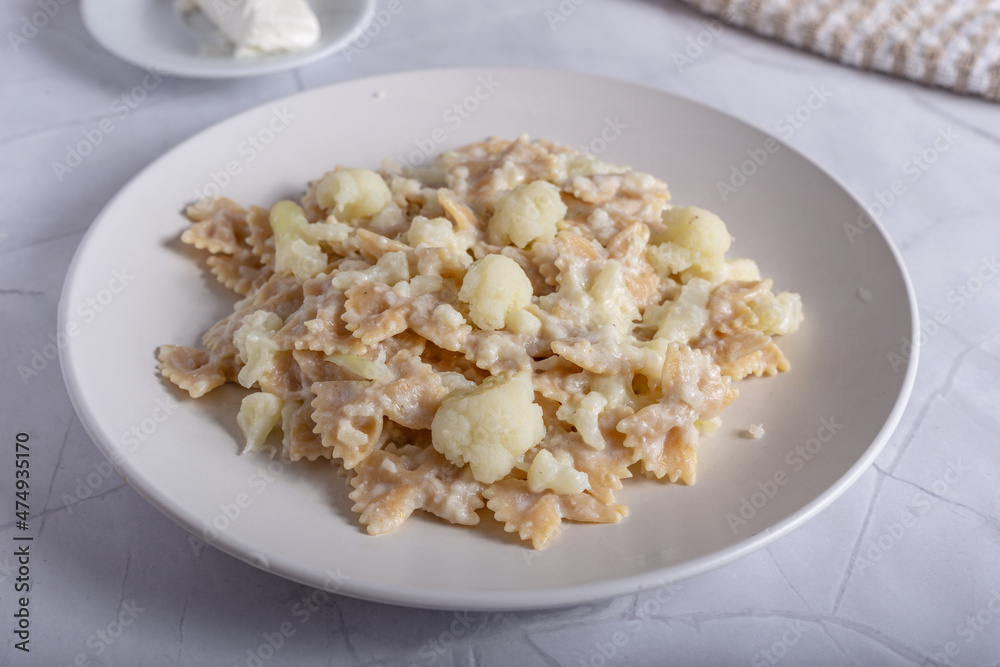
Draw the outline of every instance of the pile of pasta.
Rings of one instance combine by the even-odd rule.
[[[793,332],[802,320],[801,299],[794,293],[774,293],[752,260],[725,258],[732,240],[720,218],[702,209],[670,207],[667,185],[650,175],[607,163],[550,142],[522,137],[514,141],[492,139],[443,153],[426,167],[404,171],[387,160],[380,171],[338,167],[310,185],[300,202],[280,201],[268,210],[219,198],[199,201],[185,211],[192,222],[181,240],[208,252],[207,267],[222,284],[243,296],[232,313],[205,333],[202,348],[164,345],[157,351],[163,376],[196,398],[229,381],[250,389],[236,418],[246,438],[245,453],[264,450],[275,427],[283,431],[278,455],[291,461],[329,459],[348,480],[359,520],[373,536],[395,530],[417,509],[459,525],[478,525],[484,505],[506,528],[539,549],[548,546],[564,521],[610,523],[628,515],[614,495],[633,473],[686,484],[695,482],[699,435],[719,428],[719,414],[738,394],[732,383],[750,375],[771,376],[790,367],[773,337]]]

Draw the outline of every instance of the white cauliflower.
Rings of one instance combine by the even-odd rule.
[[[723,269],[725,253],[729,250],[732,241],[724,222],[711,212],[695,207],[667,209],[662,215],[662,220],[666,227],[665,231],[658,235],[649,251],[651,262],[665,274],[676,274],[692,269],[698,275],[709,276]]]
[[[329,261],[327,256],[320,246],[320,241],[344,241],[351,230],[348,226],[334,220],[317,223],[309,223],[302,208],[293,201],[280,201],[271,208],[269,215],[269,221],[274,233],[275,245],[275,270],[280,273],[291,273],[301,281],[307,280],[322,272],[326,271]]]
[[[274,313],[259,309],[246,317],[234,335],[233,342],[237,349],[239,358],[244,365],[238,376],[239,383],[243,386],[249,388],[257,381],[259,377],[271,367],[279,348],[273,339],[274,334],[284,325],[281,317]]]
[[[539,318],[528,310],[522,309],[508,314],[506,318],[506,328],[511,331],[518,334],[534,335],[538,335],[541,330],[542,324]]]
[[[796,293],[784,292],[774,295],[768,292],[757,302],[751,305],[751,308],[760,320],[756,328],[766,335],[783,335],[792,333],[798,329],[803,319],[802,304],[800,295]]]
[[[591,488],[588,475],[574,468],[572,457],[565,451],[558,452],[554,455],[547,450],[542,449],[536,455],[527,473],[527,478],[529,490],[534,493],[541,493],[547,489],[559,494],[576,494],[581,493]]]
[[[557,229],[557,223],[565,218],[568,209],[563,202],[558,187],[546,181],[535,181],[528,184],[519,185],[512,190],[498,192],[495,201],[495,210],[487,225],[490,242],[500,245],[513,244],[523,249],[536,240],[551,241],[555,236]]]
[[[341,265],[331,279],[332,285],[338,289],[345,290],[354,284],[362,282],[379,282],[391,286],[410,279],[409,266],[404,252],[397,251],[383,254],[374,265],[352,270]]]
[[[429,247],[446,249],[453,255],[458,257],[462,265],[466,266],[473,261],[467,250],[472,246],[473,240],[472,235],[467,233],[461,234],[456,232],[451,222],[445,218],[427,218],[423,216],[416,216],[412,222],[406,236],[406,240],[409,245],[415,248],[422,244]]]
[[[450,304],[444,303],[437,306],[433,312],[432,316],[437,323],[455,330],[459,329],[467,324],[462,314]]]
[[[721,269],[713,274],[712,278],[715,284],[728,281],[757,281],[761,280],[761,276],[759,268],[754,260],[746,258],[735,258],[737,259],[725,260]]]
[[[458,467],[468,463],[474,478],[480,482],[489,484],[505,477],[523,454],[541,441],[545,433],[542,409],[535,403],[530,373],[526,372],[510,376],[492,376],[474,388],[454,392],[443,401],[432,422],[432,445]]]
[[[608,404],[608,399],[601,393],[593,391],[583,395],[574,396],[559,407],[556,414],[557,418],[575,427],[580,434],[585,443],[597,450],[603,450],[605,446],[605,441],[599,427],[598,420],[600,414]]]
[[[698,334],[708,321],[708,312],[706,308],[713,286],[706,280],[699,278],[693,278],[687,284],[683,286],[679,295],[674,301],[667,304],[656,312],[660,318],[655,338],[663,338],[670,342],[681,342],[685,343]]]
[[[241,407],[237,416],[237,423],[245,436],[246,444],[243,453],[260,451],[269,434],[281,419],[281,412],[284,405],[282,400],[277,396],[264,392],[257,392],[247,396],[242,400]]]
[[[384,209],[389,203],[392,197],[391,191],[381,176],[374,171],[358,168],[340,169],[327,173],[316,188],[316,199],[319,206],[325,210],[331,211],[338,220],[352,220],[370,218]]]
[[[382,383],[390,383],[395,377],[382,359],[370,360],[351,354],[335,352],[325,356],[326,360],[350,371],[367,380],[372,380]]]
[[[496,254],[487,256],[473,263],[466,274],[459,295],[460,300],[469,305],[470,317],[475,325],[481,329],[493,331],[504,328],[507,316],[526,307],[531,303],[532,289],[531,282],[520,266],[513,260],[505,256]]]
[[[623,266],[619,261],[611,259],[601,270],[594,279],[589,291],[591,299],[589,306],[591,325],[595,327],[609,326],[619,340],[624,339],[629,333],[632,322],[640,317],[639,309],[627,284]]]
[[[721,417],[717,416],[710,419],[704,420],[696,420],[694,424],[697,430],[701,433],[712,433],[716,431],[721,427],[722,423]]]

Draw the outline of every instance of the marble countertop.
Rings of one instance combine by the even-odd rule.
[[[403,2],[403,10],[350,60],[338,55],[295,71],[247,80],[211,81],[164,78],[72,176],[57,183],[52,165],[143,72],[105,52],[85,31],[77,3],[14,0],[0,6],[4,36],[19,30],[44,3],[58,7],[54,17],[16,50],[7,36],[0,52],[0,200],[0,414],[6,451],[0,489],[7,515],[0,523],[0,664],[19,665],[664,665],[1000,665],[1000,416],[1000,281],[997,260],[1000,243],[1000,106],[874,74],[858,72],[735,29],[718,27],[680,3],[645,0]],[[106,202],[138,171],[183,139],[235,113],[298,90],[396,70],[462,65],[495,65],[558,68],[602,74],[679,94],[733,114],[771,133],[812,88],[825,86],[830,98],[787,141],[840,179],[865,202],[875,201],[915,167],[921,175],[886,207],[880,219],[906,262],[915,288],[923,334],[916,385],[901,422],[875,464],[844,495],[806,525],[750,556],[678,584],[669,596],[634,595],[566,609],[512,613],[470,613],[408,609],[326,594],[261,571],[209,547],[194,554],[183,530],[146,502],[110,469],[73,411],[56,361],[25,384],[17,371],[56,329],[56,306],[67,267],[85,231]],[[30,654],[16,649],[18,557],[15,544],[13,462],[16,433],[32,433],[32,522],[39,527],[31,549]],[[913,167],[940,132],[955,137],[951,149]]]

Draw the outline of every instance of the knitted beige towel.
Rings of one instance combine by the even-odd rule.
[[[693,6],[726,22],[819,54],[850,66],[873,70],[994,100],[1000,100],[1000,0],[684,0]]]

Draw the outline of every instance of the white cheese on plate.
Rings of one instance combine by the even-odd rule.
[[[194,0],[194,4],[203,12],[228,40],[236,46],[236,56],[242,58],[281,52],[303,50],[316,43],[320,35],[320,26],[317,17],[305,0]]]

